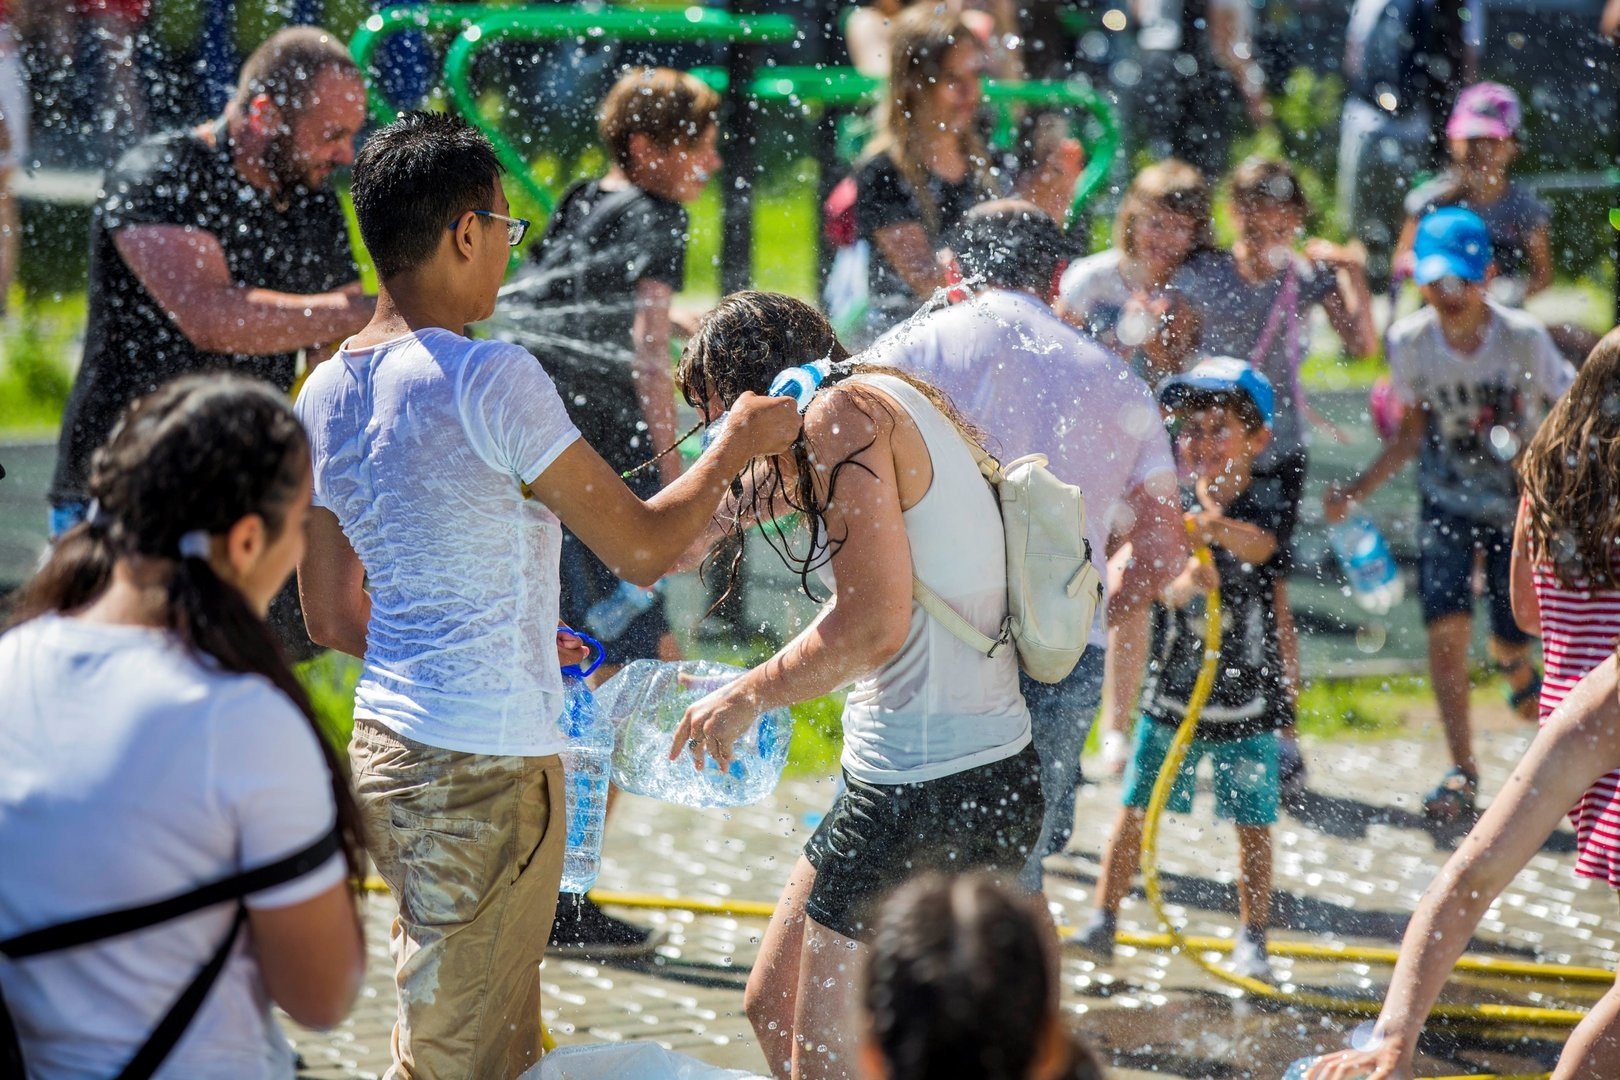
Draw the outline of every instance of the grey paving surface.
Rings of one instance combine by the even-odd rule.
[[[1423,828],[1417,796],[1445,767],[1435,724],[1419,722],[1400,740],[1308,744],[1312,794],[1275,829],[1278,939],[1388,945],[1396,943],[1417,897],[1447,854],[1448,841]],[[1351,1021],[1244,1001],[1182,957],[1122,947],[1112,966],[1100,966],[1070,950],[1063,958],[1064,1004],[1077,1027],[1114,1062],[1115,1076],[1278,1077],[1289,1060],[1319,1048],[1342,1046]],[[541,971],[547,1023],[560,1043],[649,1038],[712,1063],[763,1071],[763,1059],[741,1012],[741,989],[763,928],[761,922],[669,911],[621,912],[668,934],[653,961],[609,966],[550,958]],[[769,805],[730,812],[691,812],[628,797],[610,824],[602,887],[715,900],[773,900],[815,817],[831,800],[831,783],[786,782]],[[1612,968],[1618,959],[1612,890],[1573,877],[1570,833],[1560,831],[1490,911],[1475,941],[1480,952]],[[1214,822],[1206,794],[1189,817],[1167,819],[1162,863],[1170,912],[1194,933],[1230,937],[1234,930],[1236,846],[1230,827]],[[386,1068],[392,1006],[385,938],[390,900],[385,895],[367,902],[373,961],[363,999],[350,1020],[335,1033],[296,1037],[313,1078],[372,1076]],[[1117,805],[1119,785],[1109,779],[1082,790],[1073,850],[1049,861],[1049,896],[1064,924],[1081,921],[1090,902],[1100,852]],[[1426,1044],[1422,1075],[1532,1070],[1548,1066],[1562,1038],[1558,1032],[1526,1032],[1527,1042],[1438,1031]],[[1285,984],[1359,996],[1378,994],[1389,972],[1378,966],[1276,961]],[[1485,790],[1494,790],[1527,744],[1531,729],[1503,716],[1488,716],[1481,724]],[[1567,991],[1473,978],[1455,989],[1457,999],[1565,1005],[1595,1000],[1597,988]],[[1137,897],[1121,913],[1122,930],[1155,930],[1147,904]]]

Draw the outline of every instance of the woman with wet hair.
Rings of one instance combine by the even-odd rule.
[[[854,979],[871,940],[873,907],[895,883],[920,870],[985,869],[1010,882],[1017,876],[1038,836],[1043,810],[1028,711],[1019,691],[1017,660],[1009,648],[990,659],[958,639],[911,598],[914,575],[982,633],[997,636],[1008,610],[1004,542],[996,498],[978,470],[972,448],[983,439],[931,385],[895,370],[853,363],[822,314],[800,300],[747,291],[724,298],[689,341],[677,375],[685,397],[712,424],[744,392],[764,393],[782,369],[822,361],[832,370],[809,406],[802,435],[785,454],[753,461],[723,518],[733,530],[795,512],[802,516],[804,535],[791,536],[777,523],[764,531],[814,599],[813,573],[832,593],[813,622],[772,658],[688,708],[670,752],[728,764],[733,743],[763,712],[850,687],[843,714],[845,787],[792,871],[749,981],[745,1005],[768,1061],[778,1077],[847,1077],[854,1071]]]
[[[184,377],[132,403],[92,461],[90,518],[64,534],[28,585],[0,647],[0,844],[6,867],[0,885],[0,984],[31,1076],[148,1075],[161,1064],[166,1076],[291,1078],[294,1055],[269,1015],[272,1002],[304,1026],[333,1027],[347,1014],[363,975],[364,952],[354,893],[363,858],[355,803],[305,693],[285,663],[264,616],[303,551],[311,483],[307,440],[288,403],[273,387],[240,376]],[[115,910],[126,925],[134,908],[188,894],[259,870],[256,883],[235,882],[207,903],[136,925],[149,928],[32,956],[18,936]],[[202,987],[187,1023],[183,1002]]]
[[[984,1080],[1091,1080],[1104,1075],[1093,1052],[1066,1030],[1059,1009],[1060,986],[1057,943],[1049,918],[1030,894],[1008,890],[981,873],[956,877],[928,873],[899,888],[881,907],[862,990],[863,1014],[859,1060],[862,1080],[925,1080],[945,1076],[970,1076]]]

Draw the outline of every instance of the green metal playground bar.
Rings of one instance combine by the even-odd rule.
[[[547,213],[555,202],[553,193],[533,179],[527,158],[483,112],[471,83],[471,67],[478,51],[493,42],[562,40],[710,42],[749,46],[789,43],[799,34],[793,19],[778,15],[740,16],[721,9],[690,7],[684,9],[586,6],[530,8],[497,7],[485,4],[426,4],[391,7],[369,18],[350,41],[351,54],[366,71],[381,39],[389,34],[413,29],[456,33],[444,59],[443,81],[452,107],[487,135],[510,174]],[[1110,103],[1090,87],[1080,82],[1007,82],[985,80],[985,99],[999,110],[1004,128],[1017,104],[1085,112],[1092,122],[1080,128],[1088,161],[1077,183],[1069,214],[1072,222],[1108,181],[1119,152],[1120,132]],[[731,72],[742,72],[751,99],[827,111],[865,107],[877,101],[883,82],[846,67],[778,66],[755,72],[751,64],[733,65],[730,70],[703,67],[695,73],[734,101]],[[381,123],[390,119],[391,109],[370,82],[367,96],[371,115]],[[746,176],[735,157],[752,151],[741,138],[727,152],[728,173]],[[728,223],[728,244],[747,250],[746,236],[739,238]],[[733,123],[748,122],[747,111],[732,108]],[[732,222],[731,187],[727,185],[728,222]],[[746,215],[736,224],[747,231]]]

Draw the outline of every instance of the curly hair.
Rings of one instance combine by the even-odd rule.
[[[1617,328],[1601,339],[1580,369],[1574,384],[1554,406],[1525,451],[1519,469],[1527,511],[1525,523],[1532,558],[1547,563],[1565,586],[1613,588],[1620,585],[1616,567],[1620,557],[1620,332]]]

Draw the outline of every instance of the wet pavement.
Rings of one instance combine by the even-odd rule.
[[[1410,911],[1456,837],[1436,836],[1421,820],[1418,796],[1445,768],[1437,722],[1420,716],[1401,739],[1306,743],[1312,790],[1276,828],[1276,940],[1390,947],[1397,943]],[[1277,1077],[1296,1056],[1344,1045],[1354,1020],[1245,1000],[1180,956],[1121,946],[1112,965],[1102,966],[1069,949],[1063,956],[1064,1006],[1075,1026],[1114,1063],[1113,1077]],[[668,934],[655,958],[602,965],[552,957],[541,970],[547,1023],[561,1044],[648,1038],[717,1065],[763,1071],[764,1061],[741,1011],[742,990],[763,922],[674,911],[619,912]],[[833,789],[830,780],[785,782],[770,803],[729,812],[685,810],[627,796],[609,824],[602,888],[721,901],[773,899]],[[1474,944],[1477,953],[1613,969],[1619,957],[1612,890],[1571,874],[1573,836],[1561,829],[1484,919]],[[1161,862],[1167,905],[1189,933],[1229,938],[1234,934],[1236,845],[1230,826],[1214,821],[1206,792],[1190,816],[1167,818]],[[367,900],[367,926],[373,960],[362,999],[350,1020],[334,1033],[295,1035],[310,1078],[371,1077],[386,1069],[392,1005],[386,938],[389,898]],[[1431,1024],[1418,1075],[1540,1071],[1549,1067],[1563,1038],[1559,1030],[1444,1030]],[[1118,782],[1106,779],[1082,790],[1072,851],[1049,860],[1048,894],[1064,924],[1083,921],[1119,795]],[[1277,959],[1273,964],[1285,985],[1346,996],[1377,996],[1388,979],[1387,967]],[[1591,1003],[1602,987],[1551,988],[1479,976],[1454,985],[1447,999],[1569,1007]],[[1532,730],[1497,709],[1480,718],[1484,790],[1494,791],[1526,745]],[[1152,912],[1138,894],[1121,913],[1121,931],[1154,932]]]

